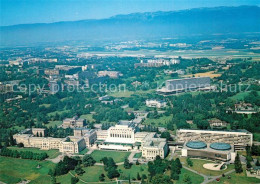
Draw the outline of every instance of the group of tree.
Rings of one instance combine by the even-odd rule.
[[[124,163],[124,168],[126,169],[130,169],[132,165],[129,161],[128,158],[125,158]]]
[[[49,171],[49,175],[57,176],[67,174],[70,170],[74,170],[75,168],[79,163],[79,161],[75,159],[71,158],[67,156],[65,156],[62,161],[59,162],[55,167],[53,171],[51,170]]]
[[[179,158],[175,158],[177,159],[171,161],[171,167],[170,165],[171,169],[171,178],[174,180],[179,180],[179,176],[181,173],[182,165]]]
[[[100,161],[102,161],[104,165],[104,169],[107,173],[107,177],[110,179],[115,178],[120,176],[120,174],[117,169],[117,166],[113,159],[114,158],[109,157],[105,157]]]
[[[152,178],[157,174],[163,174],[166,170],[168,166],[168,162],[167,164],[166,161],[160,158],[161,157],[157,155],[154,161],[149,161],[148,164],[148,171],[150,175],[151,179]]]
[[[20,151],[9,149],[5,147],[4,146],[1,150],[0,155],[3,156],[17,158],[27,159],[38,160],[44,160],[49,157],[48,156],[47,153],[36,153],[29,151]]]
[[[92,166],[96,163],[96,159],[95,161],[94,158],[90,155],[86,154],[83,158],[82,163],[84,166],[84,167],[88,167]]]
[[[186,162],[188,166],[192,167],[193,165],[193,164],[192,160],[188,157],[187,156]]]
[[[242,173],[243,171],[242,164],[241,163],[239,154],[237,154],[235,158],[235,163],[234,161],[235,168],[235,172],[238,173]]]

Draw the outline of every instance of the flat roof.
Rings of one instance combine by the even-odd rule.
[[[178,130],[177,129],[177,133],[179,131],[184,132],[203,132],[207,133],[205,132],[212,133],[226,133],[224,134],[230,133],[234,133],[232,134],[237,133],[252,134],[252,133],[244,129],[240,129],[227,131],[223,130],[204,130],[188,129],[180,129]]]

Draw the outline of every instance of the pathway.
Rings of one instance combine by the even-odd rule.
[[[64,155],[59,155],[55,158],[51,159],[45,159],[49,161],[50,161],[54,163],[58,163],[63,159]]]
[[[204,179],[203,183],[201,184],[206,184],[214,181],[218,178],[221,178],[222,176],[222,174],[217,176],[209,176],[198,172],[188,167],[184,166],[182,167],[190,171],[203,177]],[[234,169],[229,171],[223,174],[227,175],[233,173],[235,171]]]

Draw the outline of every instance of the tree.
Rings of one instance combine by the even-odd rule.
[[[19,148],[24,147],[24,144],[22,143],[18,143],[17,145]]]
[[[130,169],[131,168],[131,164],[128,159],[129,158],[125,158],[124,165],[125,170],[126,169]]]
[[[242,173],[243,171],[242,166],[239,155],[238,153],[235,158],[235,164],[234,162],[235,166],[235,169],[236,173]]]
[[[158,174],[154,176],[151,182],[153,184],[173,184],[173,183],[170,178],[169,176],[161,174]]]
[[[83,173],[85,172],[80,165],[79,163],[75,168],[75,172],[79,175],[85,174]]]
[[[52,184],[56,184],[56,177],[53,175],[51,178],[51,180]]]
[[[105,179],[105,175],[102,173],[99,177],[99,181],[103,182]]]
[[[193,165],[193,164],[192,160],[188,157],[187,156],[186,162],[188,166],[192,167]]]
[[[109,179],[115,178],[120,176],[119,172],[117,171],[115,167],[110,167],[108,170],[108,174],[107,175]]]
[[[251,168],[252,167],[251,162],[251,161],[247,159],[246,161],[246,165],[247,169]]]
[[[92,156],[90,155],[85,155],[83,158],[83,163],[84,167],[86,167],[93,166],[96,162]]]
[[[139,172],[137,174],[137,180],[141,180],[141,178]]]
[[[185,173],[184,175],[183,182],[186,184],[192,184],[192,183],[191,179],[189,175]]]
[[[165,131],[166,132],[162,132],[161,137],[162,138],[166,138],[167,141],[171,140],[171,136],[169,132]]]
[[[71,184],[76,184],[79,180],[79,179],[75,177],[71,177]]]
[[[140,165],[139,161],[137,159],[136,164],[136,165]]]
[[[256,166],[260,166],[259,160],[257,158],[256,165]]]
[[[13,146],[15,145],[15,140],[13,138],[12,134],[10,132],[10,139],[9,137],[10,143],[10,145]]]

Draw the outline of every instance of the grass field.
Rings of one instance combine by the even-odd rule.
[[[201,176],[190,171],[183,168],[181,172],[181,174],[179,180],[175,183],[178,184],[183,184],[183,179],[185,174],[188,174],[190,177],[193,184],[199,184],[203,182],[204,180],[205,179]]]
[[[218,184],[216,183],[221,184],[257,184],[255,183],[259,184],[260,183],[260,179],[259,179],[252,177],[247,177],[246,175],[245,168],[243,168],[244,170],[244,172],[240,174],[235,173],[231,173],[230,175],[231,177],[232,178],[228,179],[228,175],[225,177],[221,177],[219,182],[215,181],[210,183],[211,184]]]
[[[118,169],[120,174],[120,179],[128,179],[130,175],[131,180],[133,178],[137,178],[137,174],[138,172],[141,177],[143,173],[144,174],[147,176],[148,176],[148,166],[146,165],[132,165],[131,169],[126,169],[122,166],[124,165],[120,165],[119,167],[118,165]]]
[[[240,92],[235,95],[231,97],[229,97],[233,100],[244,100],[244,97],[248,95],[250,92],[251,91],[243,91],[245,92]],[[260,95],[260,92],[257,93]]]
[[[86,172],[81,176],[79,176],[79,178],[85,181],[90,182],[97,182],[99,181],[99,177],[102,173],[105,174],[106,178],[105,176],[105,181],[110,181],[110,180],[106,175],[106,171],[104,171],[104,167],[102,166],[94,166],[90,167],[87,167],[82,169]],[[73,171],[72,172],[75,176],[75,172]]]
[[[45,125],[49,128],[50,127],[54,127],[56,124],[58,126],[62,124],[62,121],[49,121],[49,123]]]
[[[47,175],[49,170],[50,169],[54,168],[54,164],[50,162],[46,161],[41,161],[29,160],[21,159],[6,157],[1,157],[0,155],[0,181],[2,181],[8,184],[11,184],[16,183],[24,179],[31,180],[30,184],[34,184],[51,183],[51,177]],[[39,163],[41,166],[41,168],[36,168]]]
[[[163,116],[157,119],[153,119],[149,118],[145,119],[145,120],[142,124],[146,125],[150,125],[158,127],[166,127],[166,123],[170,120],[172,119],[172,115],[170,116]]]
[[[136,153],[134,156],[134,158],[140,158],[142,155],[142,153]]]
[[[10,149],[20,151],[30,151],[34,153],[44,153],[44,152],[48,154],[49,158],[56,158],[59,154],[60,156],[60,154],[59,150],[52,150],[54,149],[50,150],[41,150],[37,148],[25,148],[11,147],[7,147]]]
[[[133,94],[135,93],[133,91],[129,91],[127,90],[125,91],[119,91],[111,93],[109,93],[109,96],[112,96],[116,98],[127,97],[129,97]]]
[[[200,173],[210,176],[217,176],[229,171],[233,169],[234,169],[234,165],[231,165],[233,164],[227,166],[227,169],[219,171],[212,171],[204,168],[203,165],[207,163],[213,163],[215,162],[205,160],[195,159],[191,159],[193,163],[193,167],[189,167],[192,169]],[[186,161],[184,162],[187,167],[188,167],[186,163]]]
[[[86,115],[81,115],[80,118],[83,118],[91,122],[93,122],[94,121],[93,116],[93,114],[84,114]]]
[[[60,115],[60,114],[65,113],[71,111],[69,110],[63,110],[61,111],[57,111],[51,112],[46,115],[50,116],[54,116],[56,113]]]
[[[98,162],[100,162],[101,159],[105,157],[109,157],[113,158],[116,163],[123,162],[126,156],[127,158],[130,154],[130,152],[122,152],[110,151],[106,151],[96,150],[92,152],[91,156]]]

